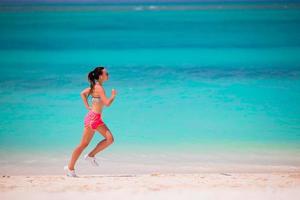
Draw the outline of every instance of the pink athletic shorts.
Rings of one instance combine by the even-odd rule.
[[[96,129],[98,126],[103,125],[104,125],[104,122],[102,121],[101,114],[99,113],[93,112],[95,111],[90,110],[86,115],[84,119],[84,125],[85,127],[89,126],[93,129]]]

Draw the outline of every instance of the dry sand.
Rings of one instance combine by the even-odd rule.
[[[58,199],[117,199],[163,199],[172,198],[172,200],[181,199],[258,199],[284,199],[295,200],[300,198],[300,172],[296,172],[260,173],[199,173],[195,174],[191,173],[156,173],[133,175],[135,174],[103,175],[83,175],[76,178],[67,177],[62,175],[48,175],[38,176],[34,175],[26,176],[13,176],[1,175],[0,182],[0,195],[2,200],[15,199],[43,199],[47,200]]]

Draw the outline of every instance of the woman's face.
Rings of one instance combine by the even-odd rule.
[[[109,76],[108,78],[108,73],[105,68],[104,70],[103,68],[102,72],[102,76],[101,74],[100,77],[103,82],[108,80]]]

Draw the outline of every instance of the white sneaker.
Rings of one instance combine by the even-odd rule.
[[[88,154],[84,155],[85,160],[89,161],[93,166],[99,166],[98,162],[97,162],[95,157],[92,157],[88,156]]]
[[[75,170],[70,170],[68,166],[64,166],[64,170],[65,170],[67,174],[66,175],[70,177],[78,177],[75,172]]]

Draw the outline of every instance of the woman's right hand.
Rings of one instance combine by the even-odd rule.
[[[116,96],[117,92],[115,89],[112,89],[111,95],[114,97]]]

